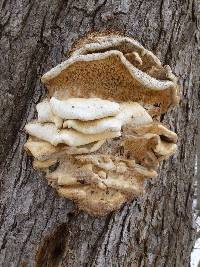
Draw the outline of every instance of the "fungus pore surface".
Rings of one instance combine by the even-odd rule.
[[[33,168],[46,172],[46,177],[50,185],[56,189],[58,194],[74,201],[80,209],[94,216],[103,216],[119,208],[123,203],[131,201],[140,195],[145,194],[144,185],[145,179],[157,178],[157,170],[160,160],[164,160],[176,152],[177,135],[160,123],[160,116],[178,101],[178,87],[176,79],[169,66],[163,66],[157,57],[133,39],[113,34],[107,35],[92,34],[81,40],[75,45],[68,59],[43,75],[41,80],[48,88],[48,97],[36,106],[38,117],[26,125],[25,130],[30,135],[25,145],[26,152],[33,157]]]

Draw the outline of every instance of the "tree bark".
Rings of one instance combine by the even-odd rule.
[[[196,147],[195,135],[197,130],[197,111],[199,107],[198,83],[199,53],[199,31],[198,4],[196,0],[156,0],[119,1],[99,0],[65,1],[1,0],[0,37],[1,76],[0,91],[0,173],[1,177],[0,212],[0,267],[17,266],[68,266],[72,267],[81,266],[170,266],[188,266],[195,232],[193,224],[192,209],[193,183]],[[48,186],[43,174],[33,170],[30,157],[22,150],[27,136],[23,130],[25,124],[33,118],[35,113],[35,106],[46,93],[40,81],[42,74],[65,59],[64,52],[70,48],[74,41],[83,36],[89,31],[103,31],[101,30],[118,31],[127,36],[133,37],[158,56],[164,64],[169,64],[179,79],[181,100],[179,105],[162,118],[164,122],[179,135],[178,153],[162,164],[159,178],[146,183],[146,194],[129,204],[124,205],[120,210],[102,218],[94,218],[76,210],[72,202],[58,196],[52,188]]]
[[[198,126],[197,143],[197,153],[196,158],[197,162],[196,166],[197,170],[196,168],[196,174],[195,172],[196,176],[196,207],[195,207],[197,211],[197,214],[200,215],[200,122],[199,120]]]

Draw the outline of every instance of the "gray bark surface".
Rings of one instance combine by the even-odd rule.
[[[196,158],[197,162],[196,167],[197,168],[196,171],[196,199],[197,203],[196,201],[196,207],[195,207],[197,211],[197,214],[200,215],[200,121],[199,119],[198,126],[197,143],[197,153]]]
[[[178,0],[140,0],[134,1],[128,0],[118,1],[104,0],[96,1],[92,0],[70,1],[59,0],[55,1],[45,0],[40,1],[28,0],[2,0],[0,4],[0,57],[1,61],[0,80],[0,174],[1,178],[0,193],[0,267],[29,266],[75,267],[80,266],[134,266],[168,266],[188,266],[195,232],[192,215],[193,183],[196,147],[195,134],[197,130],[197,111],[199,107],[199,79],[198,74],[199,62],[199,33],[198,2],[191,0],[186,1]],[[159,57],[164,64],[169,64],[179,79],[181,100],[179,106],[169,112],[162,118],[165,123],[179,134],[179,149],[177,154],[161,165],[159,178],[146,184],[146,194],[129,204],[124,205],[120,210],[102,218],[93,218],[76,210],[72,202],[58,196],[52,188],[48,186],[43,174],[32,170],[31,158],[22,150],[27,136],[23,130],[24,125],[35,116],[35,105],[47,94],[39,79],[42,74],[65,59],[64,54],[77,39],[94,30],[99,31],[105,30],[118,31],[137,40]]]

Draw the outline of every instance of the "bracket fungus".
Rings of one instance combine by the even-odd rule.
[[[43,75],[41,80],[47,86],[49,94],[47,99],[37,105],[38,118],[25,126],[25,130],[30,135],[24,147],[28,153],[33,156],[33,167],[44,171],[49,184],[55,188],[59,194],[74,201],[80,209],[85,211],[94,216],[103,216],[114,210],[118,209],[123,203],[133,200],[135,197],[144,193],[144,180],[157,177],[157,169],[160,161],[166,159],[176,151],[177,135],[160,123],[160,115],[164,113],[178,101],[178,87],[176,79],[169,66],[163,66],[157,57],[133,39],[112,34],[108,35],[93,34],[78,42],[68,59]]]

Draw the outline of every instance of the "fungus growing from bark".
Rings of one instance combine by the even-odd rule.
[[[169,66],[163,66],[157,57],[133,39],[116,35],[91,35],[78,42],[69,58],[43,75],[42,82],[47,86],[49,93],[48,98],[36,106],[39,118],[25,125],[25,130],[30,135],[25,145],[26,152],[34,157],[33,167],[46,172],[47,179],[60,195],[75,201],[79,208],[95,216],[103,216],[120,207],[123,203],[131,201],[136,197],[145,193],[144,186],[144,180],[157,177],[157,169],[160,161],[166,159],[176,151],[177,136],[158,121],[160,116],[164,113],[173,105],[177,103],[177,94],[178,88],[176,80]]]

